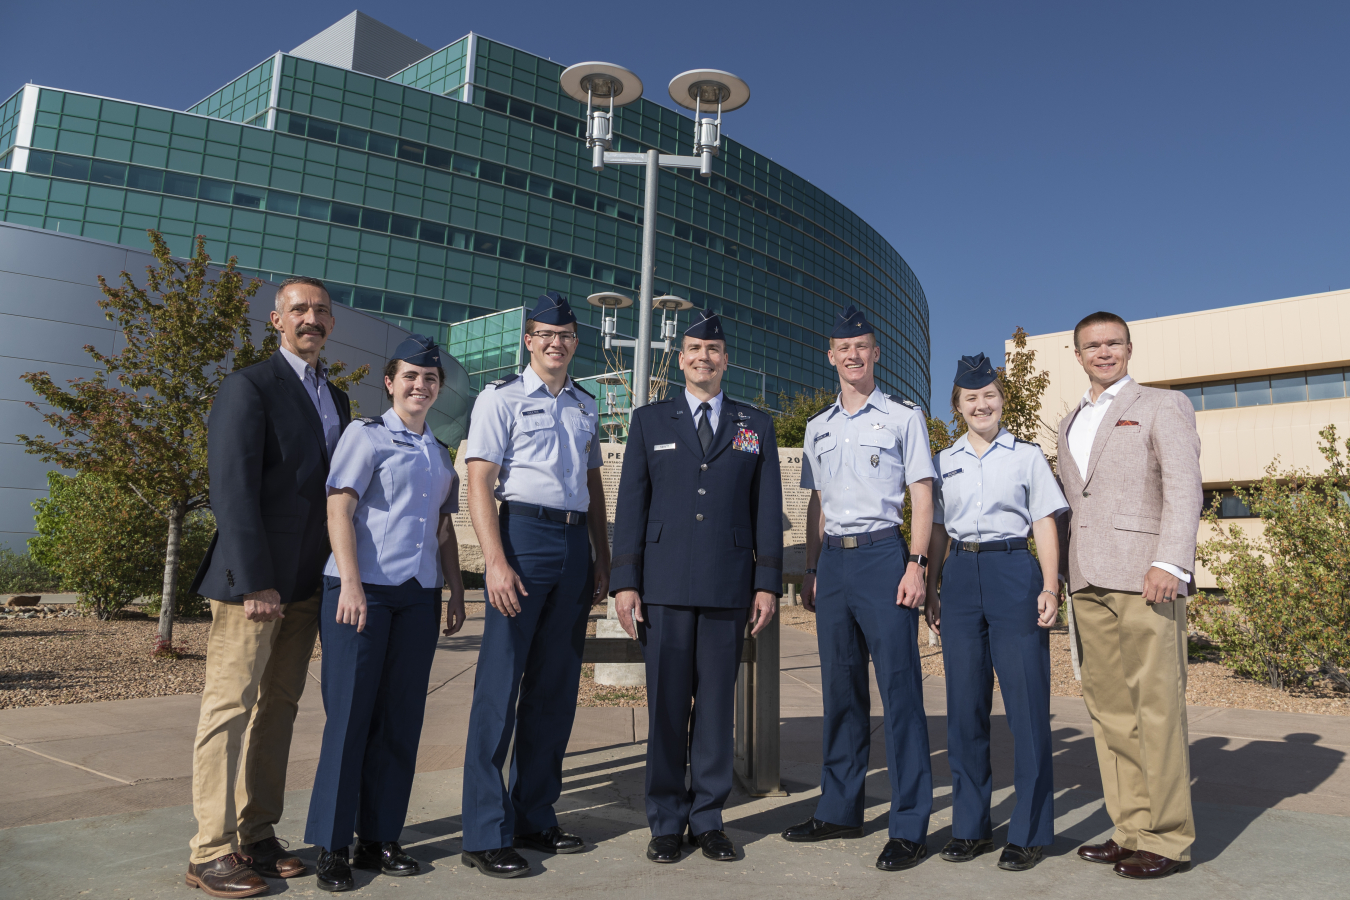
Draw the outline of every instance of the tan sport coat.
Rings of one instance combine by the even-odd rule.
[[[1203,504],[1202,480],[1199,463],[1200,445],[1193,406],[1182,392],[1144,387],[1131,380],[1124,385],[1111,403],[1096,434],[1085,477],[1069,451],[1068,435],[1079,409],[1065,417],[1058,428],[1059,472],[1070,510],[1066,520],[1069,590],[1074,593],[1090,585],[1107,590],[1142,593],[1146,571],[1157,560],[1193,573],[1199,520]],[[1178,591],[1187,594],[1189,585],[1182,583]]]

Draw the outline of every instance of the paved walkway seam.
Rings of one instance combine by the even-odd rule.
[[[16,749],[23,750],[51,761],[85,771],[94,775],[125,785],[135,785],[136,781],[123,779],[112,775],[38,751],[30,747],[18,744],[12,744]],[[163,779],[148,779],[148,781],[155,781]]]

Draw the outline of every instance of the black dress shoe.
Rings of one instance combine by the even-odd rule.
[[[682,835],[677,834],[655,836],[650,840],[646,854],[648,859],[657,863],[675,863],[681,858],[681,849]]]
[[[1043,858],[1043,847],[1039,846],[1025,847],[1009,843],[1005,847],[998,862],[998,868],[1010,871],[1026,871],[1035,867]]]
[[[700,847],[704,856],[710,860],[719,861],[734,861],[736,857],[735,847],[724,831],[719,830],[709,830],[697,835],[689,834],[690,843]]]
[[[514,845],[547,853],[565,854],[579,852],[585,849],[585,842],[580,837],[564,832],[560,827],[556,825],[544,831],[525,835],[516,835],[514,839]]]
[[[418,862],[403,851],[398,842],[367,842],[358,839],[352,858],[352,866],[356,868],[379,871],[392,876],[409,876],[419,874],[420,870]]]
[[[317,886],[324,891],[340,892],[354,889],[354,883],[348,861],[347,846],[331,852],[321,847],[316,868],[317,874]]]
[[[890,839],[876,861],[876,867],[884,871],[901,871],[915,866],[927,856],[928,850],[926,844],[913,842],[903,839]]]
[[[832,824],[812,817],[806,821],[789,827],[782,834],[783,839],[792,842],[813,842],[837,838],[846,839],[863,837],[863,826],[849,826]]]
[[[941,859],[953,862],[970,862],[980,855],[993,850],[993,843],[991,839],[954,839],[949,841],[940,852]]]
[[[475,868],[487,876],[500,878],[510,878],[525,874],[530,868],[530,864],[511,847],[478,851],[462,851],[461,861],[464,866]]]

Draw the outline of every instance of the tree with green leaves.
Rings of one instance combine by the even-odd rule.
[[[1262,532],[1251,536],[1237,523],[1219,519],[1217,502],[1204,515],[1217,536],[1199,545],[1197,557],[1215,577],[1222,597],[1204,596],[1194,604],[1198,621],[1219,645],[1223,661],[1240,674],[1263,679],[1277,689],[1321,675],[1342,690],[1350,690],[1350,439],[1340,445],[1335,425],[1322,429],[1318,448],[1329,465],[1320,475],[1305,469],[1278,470],[1278,460],[1271,462],[1261,480],[1247,487],[1234,487],[1236,494],[1261,520]]]
[[[57,384],[46,372],[26,373],[23,378],[52,410],[42,415],[58,439],[17,435],[27,451],[75,472],[94,475],[129,492],[162,519],[165,533],[158,648],[171,650],[184,524],[191,512],[209,507],[206,424],[212,400],[222,380],[231,370],[260,360],[275,349],[275,336],[254,347],[248,318],[249,302],[262,283],[243,279],[232,256],[223,269],[211,269],[203,235],[198,237],[192,259],[175,261],[161,235],[149,231],[155,265],[147,266],[145,287],[138,286],[128,272],[121,272],[120,287],[112,287],[100,274],[100,310],[122,331],[121,350],[109,356],[88,345],[84,348],[98,366],[92,377],[70,380],[68,388]],[[360,380],[364,367],[338,382]]]
[[[99,619],[110,619],[136,598],[152,594],[162,586],[158,570],[164,558],[163,519],[131,492],[96,475],[87,473],[69,477],[54,471],[48,473],[49,496],[34,501],[36,536],[28,541],[32,561],[56,574],[61,588],[79,593],[79,605]],[[211,537],[210,515],[203,511],[188,516],[183,529],[182,556],[189,568],[199,562]],[[176,608],[190,607],[188,592],[180,580]]]

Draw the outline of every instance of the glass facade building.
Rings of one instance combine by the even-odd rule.
[[[877,377],[884,390],[926,405],[929,399],[928,307],[920,283],[896,250],[849,209],[805,180],[734,140],[726,140],[709,180],[686,171],[661,173],[658,221],[642,222],[641,172],[617,166],[594,174],[584,144],[584,109],[559,91],[560,64],[471,34],[385,78],[280,52],[183,112],[29,84],[0,104],[0,219],[146,249],[146,228],[161,231],[177,254],[188,255],[194,235],[204,235],[212,258],[238,257],[240,268],[273,281],[295,274],[322,277],[340,302],[437,337],[465,364],[475,386],[518,367],[522,306],[547,289],[569,296],[584,327],[574,371],[581,378],[628,367],[622,358],[605,356],[598,337],[599,311],[584,304],[586,295],[603,290],[637,294],[642,227],[657,228],[656,292],[677,294],[722,315],[732,355],[727,393],[774,407],[780,396],[835,383],[823,351],[836,312],[853,303],[868,312],[883,350]],[[688,153],[692,142],[692,119],[646,99],[616,112],[616,150]],[[619,311],[619,333],[636,331],[636,311]]]

